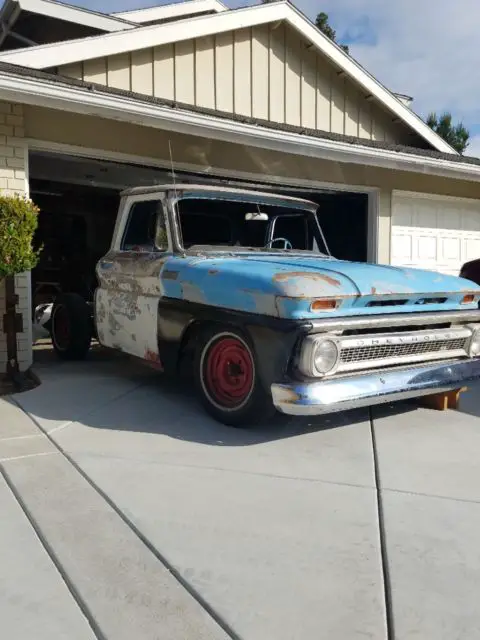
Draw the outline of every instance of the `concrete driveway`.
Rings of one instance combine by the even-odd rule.
[[[349,640],[354,638],[436,640],[480,638],[480,544],[480,420],[479,387],[466,394],[460,412],[435,412],[406,404],[339,415],[308,422],[294,420],[279,427],[267,426],[251,431],[221,427],[202,414],[190,392],[123,358],[97,350],[85,363],[58,363],[49,351],[42,351],[36,369],[44,384],[35,390],[0,403],[0,460],[4,477],[0,478],[1,546],[11,550],[2,571],[8,578],[0,582],[0,620],[5,637],[46,639],[81,638],[189,640],[227,638],[247,640]]]

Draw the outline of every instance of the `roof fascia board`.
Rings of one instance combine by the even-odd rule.
[[[115,32],[133,29],[136,25],[118,17],[94,12],[84,9],[59,2],[48,0],[17,0],[21,10],[27,11],[49,17],[99,29],[108,32]]]
[[[202,16],[161,24],[141,26],[128,31],[128,38],[118,36],[125,36],[126,32],[104,34],[97,36],[21,49],[0,53],[0,61],[37,69],[45,69],[129,51],[137,50],[228,31],[285,19],[284,3],[271,3],[232,11],[226,11],[218,14]]]
[[[480,182],[480,166],[411,154],[367,147],[361,145],[315,138],[299,134],[264,128],[260,131],[258,126],[139,101],[127,98],[52,82],[0,73],[0,89],[3,99],[38,106],[109,119],[206,138],[219,140],[287,153],[339,162],[373,166],[458,179]]]
[[[0,54],[0,61],[38,69],[42,69],[60,66],[76,62],[160,45],[283,20],[300,33],[311,42],[341,70],[351,77],[369,95],[373,95],[385,107],[437,150],[444,153],[459,154],[413,112],[340,48],[316,28],[301,12],[288,2],[274,2],[251,7],[157,25],[142,27],[122,33],[112,33],[94,37],[11,51]],[[28,0],[39,2],[46,0]]]
[[[331,61],[360,85],[366,93],[374,96],[388,109],[433,146],[438,151],[460,155],[437,134],[416,114],[389,90],[385,87],[351,57],[347,54],[335,43],[316,28],[294,5],[289,5],[290,10],[294,16],[288,21],[293,27],[302,32],[304,36],[312,41]]]
[[[186,2],[178,2],[174,4],[165,5],[110,14],[115,17],[123,19],[140,24],[151,21],[169,19],[186,15],[192,15],[209,11],[219,13],[229,9],[225,5],[218,0],[191,0]]]

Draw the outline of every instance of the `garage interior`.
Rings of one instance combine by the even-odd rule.
[[[65,155],[49,152],[31,151],[29,155],[29,176],[30,196],[40,209],[39,224],[36,239],[37,246],[43,246],[40,261],[32,273],[32,312],[39,304],[51,302],[60,291],[75,292],[90,298],[96,285],[94,269],[96,262],[108,250],[116,217],[120,191],[132,186],[173,183],[173,174],[170,170]],[[368,196],[364,194],[320,190],[314,191],[283,186],[241,182],[221,178],[175,172],[176,182],[219,184],[267,190],[311,200],[319,204],[319,220],[331,252],[336,258],[359,261],[367,261],[368,219]]]

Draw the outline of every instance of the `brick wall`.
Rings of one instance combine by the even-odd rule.
[[[0,189],[2,193],[12,194],[17,193],[22,194],[28,191],[27,172],[27,151],[24,139],[24,130],[23,107],[19,105],[0,102]],[[31,312],[31,286],[30,273],[15,276],[16,292],[19,298],[17,311],[23,315],[24,332],[17,335],[18,356],[21,370],[25,370],[32,365],[32,335]],[[5,309],[5,299],[4,284],[0,283],[0,372],[4,372],[6,365],[6,344],[3,332],[2,320]]]

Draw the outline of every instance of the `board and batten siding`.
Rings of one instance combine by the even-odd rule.
[[[281,123],[369,139],[412,145],[416,141],[407,127],[397,122],[321,54],[317,52],[293,29],[282,23],[278,25],[263,25],[111,56],[58,67],[59,74],[112,87],[189,104]]]

